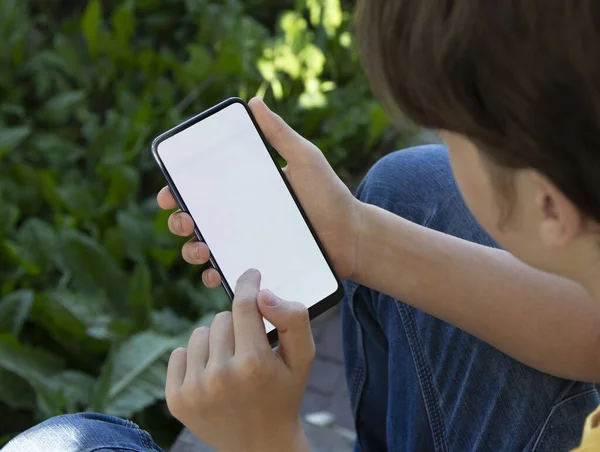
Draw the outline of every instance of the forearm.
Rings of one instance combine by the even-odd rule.
[[[539,370],[565,378],[587,381],[600,381],[600,313],[590,296],[577,283],[533,269],[506,252],[465,241],[412,223],[375,206],[361,204],[361,221],[358,248],[359,265],[353,279],[361,284],[396,298],[470,333],[516,359]]]

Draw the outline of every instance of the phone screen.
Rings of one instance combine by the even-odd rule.
[[[236,281],[248,268],[256,268],[262,273],[261,289],[268,289],[281,298],[291,301],[298,301],[310,307],[337,292],[339,283],[301,213],[253,122],[245,106],[239,102],[233,102],[201,120],[192,124],[158,143],[156,151],[181,199],[192,217],[202,237],[211,249],[212,255],[231,291],[235,290]],[[265,322],[268,332],[274,327]]]

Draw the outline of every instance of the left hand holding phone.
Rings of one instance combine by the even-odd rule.
[[[309,445],[300,424],[300,405],[315,353],[307,308],[299,303],[283,301],[268,291],[259,291],[261,275],[257,270],[248,270],[237,282],[232,311],[218,314],[210,327],[197,328],[190,338],[187,348],[175,349],[169,361],[166,388],[166,399],[170,412],[197,436],[219,452],[239,451],[309,451]],[[263,316],[278,329],[280,344],[274,351],[271,347],[264,330]]]

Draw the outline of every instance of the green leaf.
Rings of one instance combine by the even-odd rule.
[[[81,26],[88,48],[90,55],[94,58],[98,56],[100,27],[102,18],[102,5],[100,0],[91,0],[88,4],[81,20]]]
[[[31,149],[36,151],[39,155],[43,155],[44,159],[49,162],[53,169],[65,167],[71,165],[85,154],[85,150],[71,139],[66,138],[53,133],[40,133],[33,135],[30,142]],[[51,118],[51,122],[54,122],[55,118]]]
[[[314,26],[318,26],[321,20],[322,8],[322,0],[307,0],[306,2],[309,13],[311,24]]]
[[[110,179],[108,191],[104,200],[104,205],[110,207],[114,207],[122,205],[128,201],[134,199],[138,191],[139,179],[139,171],[130,166],[122,165],[111,169],[109,176]]]
[[[93,216],[98,208],[98,204],[94,198],[88,183],[82,182],[78,184],[73,183],[61,186],[56,189],[56,193],[63,204],[74,217],[78,219],[84,219]]]
[[[135,30],[135,19],[132,8],[131,3],[127,3],[127,4],[120,6],[113,14],[111,19],[115,35],[118,43],[123,46],[127,46]]]
[[[54,172],[50,170],[39,170],[36,172],[36,176],[39,186],[38,188],[39,192],[39,196],[51,207],[53,212],[59,211],[62,205],[62,202],[57,193],[57,188],[58,186]]]
[[[0,301],[0,333],[9,333],[14,336],[18,336],[24,323],[28,316],[32,306],[34,298],[34,293],[30,290],[20,290],[3,297]]]
[[[5,404],[14,409],[34,410],[36,404],[35,397],[35,393],[30,385],[22,378],[13,373],[0,368],[0,402]]]
[[[58,373],[52,377],[53,384],[56,386],[66,404],[66,411],[70,413],[74,413],[80,411],[89,405],[94,388],[95,383],[95,379],[83,372],[71,370],[67,370]]]
[[[31,384],[36,394],[38,417],[47,418],[63,414],[63,410],[65,405],[65,401],[63,397],[60,389],[54,381],[51,378],[35,381],[31,383]]]
[[[127,418],[158,400],[164,398],[164,387],[166,380],[166,373],[169,353],[175,346],[174,339],[151,332],[145,332],[136,335],[124,342],[112,357],[106,367],[108,375],[108,389],[103,406],[103,411],[108,414]]]
[[[37,297],[34,305],[33,314],[38,324],[42,326],[51,336],[69,352],[80,355],[80,359],[90,358],[89,354],[106,352],[108,346],[106,342],[111,336],[108,326],[112,320],[106,311],[106,300],[101,297],[75,293],[64,290],[50,290]],[[97,333],[103,331],[102,335]]]
[[[84,292],[94,295],[99,291],[105,295],[114,312],[125,316],[128,312],[128,289],[125,274],[110,255],[105,248],[93,239],[75,230],[67,230],[62,233],[61,238],[65,266],[72,276],[74,284]]]
[[[21,272],[29,276],[38,277],[41,272],[41,268],[36,264],[28,260],[28,257],[22,251],[18,245],[12,241],[6,240],[4,243],[4,250],[9,258],[9,260],[17,263]]]
[[[59,260],[60,253],[59,253],[56,234],[53,228],[47,222],[35,217],[26,219],[17,232],[16,240],[19,253],[26,261],[39,267],[45,271],[51,271]]]
[[[125,241],[124,234],[121,228],[117,227],[110,227],[104,231],[104,239],[103,244],[106,249],[117,263],[121,264],[125,256]]]
[[[139,209],[123,210],[117,214],[117,220],[119,227],[123,234],[125,249],[128,256],[135,261],[139,261],[144,258],[147,248],[152,244],[153,238],[152,234],[153,230],[152,226],[149,221],[151,217],[142,212]]]
[[[149,326],[151,319],[152,308],[151,277],[150,272],[144,261],[140,261],[136,267],[130,282],[130,299],[132,315],[137,329],[141,330]]]
[[[176,249],[171,248],[165,249],[155,247],[149,250],[150,256],[159,264],[166,268],[170,267],[176,261],[181,258],[181,252]]]
[[[340,4],[340,0],[325,0],[324,11],[323,25],[328,35],[331,36],[335,35],[340,26],[342,25],[343,17],[342,9]]]
[[[5,234],[12,229],[18,220],[19,216],[19,208],[15,205],[14,205],[4,201],[0,203],[0,236]]]
[[[72,116],[76,107],[83,103],[85,96],[85,92],[80,90],[78,91],[71,91],[58,94],[49,99],[45,104],[41,112],[44,118],[48,121],[57,124],[63,123],[71,116]]]
[[[383,110],[379,105],[374,105],[370,116],[370,120],[367,139],[367,145],[369,148],[375,145],[377,141],[381,138],[385,130],[390,126],[390,122],[387,116]]]
[[[61,391],[54,378],[63,368],[64,364],[62,360],[46,351],[19,343],[15,337],[0,333],[0,368],[21,377],[35,390],[37,406],[41,416],[47,417],[60,414],[64,406],[64,401]]]
[[[91,399],[89,408],[85,411],[96,412],[106,412],[105,408],[108,402],[108,395],[110,388],[113,371],[114,358],[116,353],[116,348],[112,347],[102,367],[100,375],[97,379],[91,394]]]
[[[184,331],[188,331],[193,323],[185,318],[178,316],[173,310],[168,307],[164,307],[161,311],[153,311],[151,315],[152,321],[152,330],[164,335],[175,336],[179,335]]]
[[[320,48],[312,44],[308,44],[302,51],[300,55],[301,59],[304,61],[305,67],[305,80],[309,80],[314,79],[318,82],[317,77],[321,75],[323,71],[326,59],[325,56]]]
[[[31,133],[31,128],[28,126],[16,126],[18,127],[2,128],[0,130],[0,156],[8,152],[13,150],[23,142]]]
[[[0,368],[11,372],[21,377],[32,384],[46,381],[47,378],[61,371],[64,365],[62,360],[54,355],[40,349],[19,343],[15,337],[7,334],[0,334]]]
[[[284,32],[285,40],[289,45],[299,45],[301,38],[308,26],[305,20],[299,12],[289,11],[283,14],[279,24]]]
[[[258,69],[265,80],[271,82],[275,80],[277,76],[276,72],[275,65],[272,61],[269,61],[265,59],[260,59],[257,64]]]

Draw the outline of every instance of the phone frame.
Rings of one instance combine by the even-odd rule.
[[[181,211],[189,213],[185,203],[158,153],[158,146],[164,141],[233,104],[238,103],[243,105],[260,137],[276,168],[309,229],[311,234],[323,256],[337,283],[336,291],[324,299],[308,308],[311,320],[320,315],[337,304],[342,298],[344,294],[343,286],[327,254],[289,183],[278,163],[271,146],[266,139],[246,102],[240,98],[231,97],[161,134],[154,139],[151,146],[151,152],[169,187]],[[225,278],[215,258],[211,252],[209,260],[210,265],[218,271],[221,276],[221,284],[230,300],[233,301],[234,295],[233,290]],[[205,242],[198,226],[194,220],[194,235],[199,241]],[[277,329],[268,333],[268,340],[272,344],[278,341]]]

